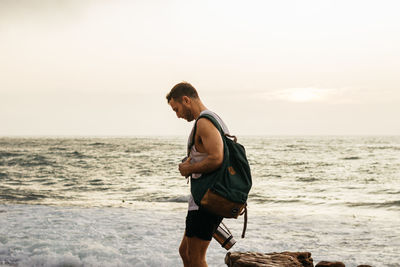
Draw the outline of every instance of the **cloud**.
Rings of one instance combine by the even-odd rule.
[[[318,102],[325,101],[335,96],[339,95],[341,90],[337,89],[313,88],[315,87],[306,87],[304,88],[290,88],[272,91],[272,92],[263,93],[263,98],[272,101],[276,100],[292,102]]]
[[[298,88],[291,88],[275,90],[254,94],[252,98],[263,99],[270,102],[273,101],[289,102],[294,103],[317,103],[340,104],[382,104],[399,103],[400,99],[400,95],[396,90],[388,89],[379,89],[381,90],[351,87],[337,88],[328,88],[306,87],[300,87]]]
[[[0,29],[10,30],[10,29],[14,31],[17,28],[21,28],[32,31],[39,29],[55,29],[60,30],[60,26],[68,26],[81,20],[89,13],[90,8],[94,6],[95,2],[93,1],[65,0],[14,0],[2,0],[0,3]],[[102,4],[105,1],[101,1]]]

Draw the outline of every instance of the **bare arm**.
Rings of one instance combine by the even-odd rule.
[[[224,154],[223,149],[223,142],[220,133],[213,123],[207,119],[202,118],[197,121],[197,135],[201,140],[202,146],[204,149],[204,151],[200,151],[207,153],[207,157],[203,160],[199,162],[191,164],[189,159],[179,165],[179,169],[182,175],[183,176],[187,176],[193,173],[208,173],[213,171],[220,167],[223,161]]]

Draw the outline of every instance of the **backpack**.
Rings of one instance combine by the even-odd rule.
[[[192,138],[188,148],[189,151],[194,144],[197,122],[200,118],[206,118],[211,121],[221,134],[224,146],[224,158],[220,167],[215,171],[208,173],[204,173],[197,179],[191,178],[191,192],[194,200],[197,205],[213,213],[226,218],[238,218],[238,216],[244,214],[244,226],[242,234],[243,239],[247,225],[247,198],[252,185],[252,179],[249,165],[244,148],[241,144],[237,143],[237,138],[233,136],[224,133],[223,129],[215,118],[209,114],[202,114],[197,119],[194,126]]]

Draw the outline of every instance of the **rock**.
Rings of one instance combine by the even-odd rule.
[[[227,252],[225,259],[225,263],[230,267],[258,267],[262,266],[277,267],[313,267],[313,260],[311,257],[311,253],[307,252],[293,252],[271,253],[243,252]]]
[[[371,267],[373,266],[367,265],[359,265],[356,267]]]
[[[345,264],[341,262],[332,262],[326,261],[322,261],[318,263],[315,267],[345,267]]]

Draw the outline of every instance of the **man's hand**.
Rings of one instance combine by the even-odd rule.
[[[189,156],[183,163],[179,164],[179,170],[182,176],[186,177],[186,178],[190,175],[191,175],[192,172],[190,170],[191,165],[190,161],[191,159]]]

